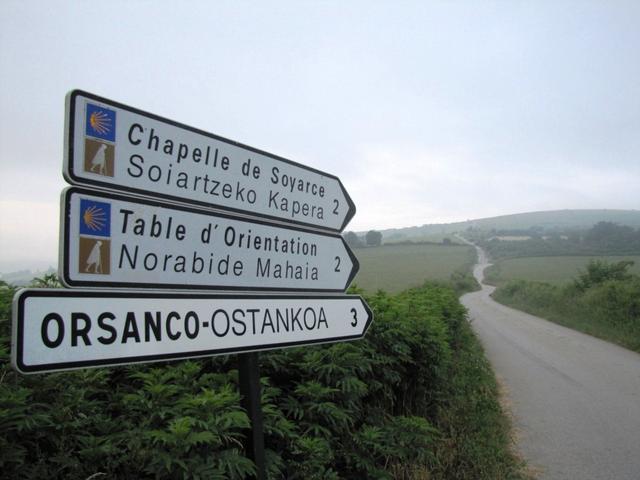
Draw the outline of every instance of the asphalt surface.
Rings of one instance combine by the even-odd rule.
[[[472,325],[484,345],[487,355],[506,391],[506,402],[511,408],[520,451],[539,479],[614,480],[640,480],[640,355],[612,344],[499,304],[489,297],[495,288],[483,285],[482,291],[465,294],[460,300],[468,309]],[[473,273],[481,283],[483,269],[488,265],[484,253],[479,249],[479,262]]]

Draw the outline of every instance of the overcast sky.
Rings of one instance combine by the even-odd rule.
[[[77,2],[4,0],[0,2],[0,272],[37,261],[55,263],[58,249],[59,196],[63,187],[62,168],[65,93],[79,88],[285,157],[341,177],[358,210],[347,230],[365,230],[448,222],[526,211],[572,208],[640,208],[640,1],[451,1],[444,2],[304,1],[202,2],[154,1]]]

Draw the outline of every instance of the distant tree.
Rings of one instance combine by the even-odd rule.
[[[49,273],[41,277],[37,277],[32,280],[30,286],[36,288],[61,288],[61,284],[58,277],[55,273]]]
[[[442,244],[445,245],[451,245],[452,243],[451,239],[447,237],[445,237],[444,239],[443,237]]]
[[[572,231],[568,233],[568,240],[572,243],[577,244],[581,242],[581,236],[579,232],[575,231]]]
[[[355,233],[351,231],[349,231],[344,234],[344,238],[346,242],[350,247],[355,248],[361,248],[363,245],[362,239]]]
[[[544,227],[534,225],[529,228],[529,233],[528,231],[529,236],[533,239],[541,239],[543,235],[544,231]]]
[[[592,229],[587,232],[585,239],[588,243],[607,248],[623,249],[636,243],[638,236],[634,229],[628,226],[618,225],[611,222],[598,222]]]
[[[382,235],[380,232],[373,230],[369,230],[371,231],[368,231],[365,237],[367,247],[368,246],[380,246],[382,242]]]
[[[607,239],[615,236],[618,230],[618,226],[614,222],[609,222],[601,221],[594,225],[588,232],[586,236],[587,241],[594,243],[603,241]]]

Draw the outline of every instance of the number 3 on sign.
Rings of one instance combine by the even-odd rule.
[[[351,322],[351,326],[356,327],[357,325],[358,320],[357,319],[357,312],[355,308],[351,308],[350,312],[352,313],[353,317],[353,321]]]

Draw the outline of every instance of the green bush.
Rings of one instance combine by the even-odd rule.
[[[640,352],[640,276],[628,274],[627,269],[632,262],[609,263],[598,261],[589,263],[586,269],[570,284],[563,286],[554,286],[546,283],[526,281],[512,281],[498,288],[493,295],[496,300],[511,306],[616,343]]]
[[[595,286],[585,291],[580,302],[584,305],[585,311],[589,311],[593,317],[605,322],[609,322],[614,326],[640,332],[640,277],[636,277],[627,281],[609,280]]]
[[[476,279],[470,271],[464,271],[460,270],[453,273],[450,278],[450,285],[458,295],[465,293],[479,290],[480,286]]]
[[[608,281],[613,281],[624,282],[632,278],[627,269],[635,263],[632,261],[621,261],[613,263],[609,263],[604,261],[592,260],[587,264],[585,271],[580,273],[574,282],[574,286],[580,291],[583,292],[593,286],[599,285]]]
[[[517,465],[506,452],[508,428],[501,423],[492,374],[466,322],[464,310],[449,287],[428,285],[392,296],[380,291],[366,299],[375,313],[375,322],[362,341],[269,351],[260,355],[266,454],[270,478],[307,479],[366,478],[378,479],[445,478],[517,478]],[[235,355],[198,360],[25,376],[12,371],[9,365],[9,322],[12,288],[4,284],[0,290],[0,471],[5,479],[36,478],[66,479],[113,478],[238,479],[253,475],[256,467],[245,455],[245,438],[250,421],[240,406]]]

